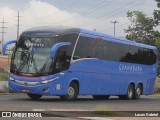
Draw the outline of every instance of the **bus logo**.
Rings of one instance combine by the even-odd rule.
[[[137,65],[129,65],[123,64],[119,64],[119,71],[124,71],[137,72],[142,72],[143,68],[141,66]]]

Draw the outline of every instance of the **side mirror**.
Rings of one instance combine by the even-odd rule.
[[[50,57],[53,58],[55,56],[56,52],[59,47],[64,46],[71,45],[71,43],[69,42],[60,42],[55,44],[54,44],[51,49],[50,53]]]
[[[6,49],[8,45],[18,42],[16,40],[12,40],[7,42],[2,46],[2,54],[5,55]]]

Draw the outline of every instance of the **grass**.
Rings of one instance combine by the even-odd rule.
[[[155,93],[160,93],[160,78],[157,78],[155,88]]]
[[[102,115],[107,116],[115,116],[117,114],[115,112],[110,110],[107,108],[103,106],[99,106],[95,108],[97,109],[93,112],[98,115],[101,115],[104,116]]]
[[[155,93],[160,93],[160,85],[157,85],[156,83],[155,89]]]
[[[0,81],[7,81],[8,79],[9,78],[7,73],[0,73]]]
[[[9,77],[8,76],[7,72],[2,68],[0,68],[0,81],[7,81]]]

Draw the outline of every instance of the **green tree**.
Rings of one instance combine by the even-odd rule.
[[[160,58],[160,35],[159,38],[157,38],[155,42],[155,46],[157,47],[158,51],[158,58]],[[160,59],[158,59],[158,63],[157,66],[158,64],[157,68],[158,66],[157,74],[160,75]]]
[[[157,25],[159,25],[160,19],[160,10],[154,10],[153,15],[154,15],[154,19],[155,19]],[[155,0],[157,3],[157,7],[160,8],[160,0]]]
[[[126,38],[132,40],[143,43],[147,44],[154,45],[156,37],[155,39],[155,32],[154,27],[158,26],[157,25],[157,24],[154,18],[150,17],[147,17],[147,15],[140,11],[128,11],[127,13],[127,17],[128,17],[131,23],[128,27],[128,29],[124,29],[125,33],[127,33]]]
[[[159,25],[160,23],[160,0],[155,0],[157,3],[158,10],[154,10],[153,15],[154,15],[154,19],[155,19],[157,25]],[[158,51],[158,58],[160,58],[160,33],[157,31],[156,35],[155,33],[156,38],[155,45],[157,47]],[[157,72],[159,76],[160,74],[160,59],[158,59],[158,71]]]

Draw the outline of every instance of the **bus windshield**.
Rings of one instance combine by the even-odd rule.
[[[11,71],[14,73],[25,75],[44,75],[50,72],[49,69],[50,71],[51,64],[53,61],[50,57],[49,55],[52,45],[58,42],[58,37],[47,38],[39,37],[21,37],[18,42],[16,46],[15,51],[12,57],[11,66]]]

